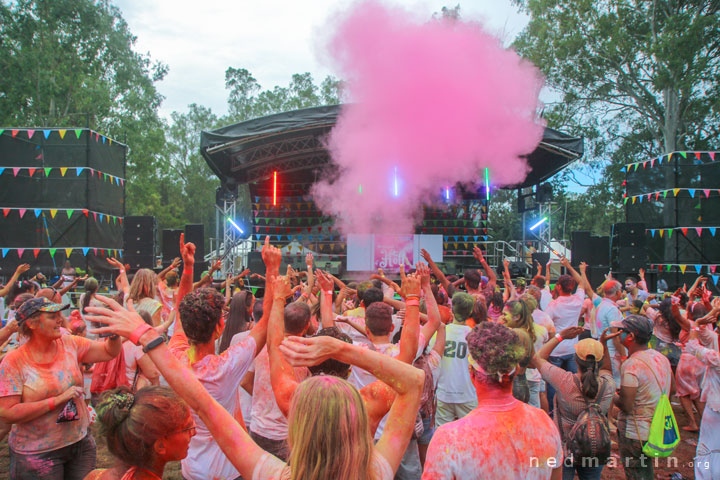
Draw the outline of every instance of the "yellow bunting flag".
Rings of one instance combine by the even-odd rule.
[[[71,256],[73,249],[74,248],[66,248],[64,249],[67,257],[69,258]]]
[[[54,219],[56,215],[58,210],[56,209],[52,209],[50,210],[51,214],[51,218],[53,218]]]
[[[61,167],[60,170],[61,172],[61,176],[65,177],[66,171],[69,169],[66,167]]]
[[[59,130],[59,134],[62,140],[63,138],[64,140],[64,137],[67,131],[66,129],[61,129]]]
[[[679,265],[681,272],[684,274],[686,270],[687,266],[688,265]]]

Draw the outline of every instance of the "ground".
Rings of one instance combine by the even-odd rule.
[[[681,431],[682,440],[674,453],[677,458],[677,468],[667,468],[665,459],[659,459],[660,468],[656,468],[656,478],[665,480],[669,478],[672,473],[679,472],[687,479],[694,479],[693,467],[688,466],[695,456],[698,434]],[[93,433],[98,444],[97,467],[108,467],[113,465],[113,459],[106,446],[104,440],[98,432],[96,426],[93,426]],[[0,479],[8,478],[9,464],[9,452],[6,438],[0,445]],[[179,462],[173,462],[166,466],[164,480],[182,480]],[[613,480],[625,479],[622,466],[615,468],[605,468],[602,475],[602,479]],[[678,423],[681,427],[687,424],[687,415],[675,409],[676,416]],[[617,447],[615,442],[612,449],[617,455]],[[620,466],[620,461],[616,458],[616,462]]]

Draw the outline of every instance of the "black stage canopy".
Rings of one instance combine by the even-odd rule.
[[[229,186],[254,182],[272,177],[273,171],[286,173],[303,171],[312,172],[319,170],[329,163],[329,155],[324,145],[325,136],[329,133],[341,111],[342,105],[309,108],[266,116],[227,126],[201,134],[201,153],[214,173],[220,178],[223,184]],[[524,182],[511,188],[518,188],[536,185],[546,180],[583,155],[583,138],[574,137],[549,128],[545,128],[543,139],[536,149],[527,157],[531,170]]]

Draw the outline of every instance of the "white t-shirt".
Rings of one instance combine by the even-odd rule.
[[[243,387],[239,386],[237,390],[238,394],[238,400],[246,427],[250,430],[251,429],[252,411],[252,396]],[[233,336],[230,342],[230,346],[233,346],[243,341],[250,334],[250,330],[241,332]],[[254,363],[247,372],[254,372]]]
[[[286,463],[271,454],[264,454],[253,469],[252,480],[274,480],[288,477],[289,473],[288,468]],[[393,472],[387,460],[380,454],[375,451],[371,467],[374,472],[374,477],[378,480],[393,480]]]
[[[253,428],[253,432],[268,439],[278,441],[286,439],[288,434],[288,422],[277,404],[271,382],[269,355],[265,346],[255,359],[254,364],[255,373],[253,390],[251,415]],[[311,375],[306,367],[294,368],[296,381],[300,382]]]
[[[549,335],[547,329],[543,326],[538,324],[534,324],[535,330],[536,339],[534,343],[534,348],[535,352],[539,351],[542,346],[548,341]],[[542,380],[542,376],[538,370],[533,368],[526,368],[526,377],[527,381],[533,381],[538,382]]]
[[[212,397],[234,416],[239,408],[237,390],[240,382],[252,364],[256,348],[254,337],[248,337],[240,343],[229,348],[221,355],[209,355],[190,366],[186,353],[188,345],[184,334],[177,332],[170,340],[170,349],[173,354],[192,369],[196,377]],[[209,478],[221,480],[234,480],[240,475],[214,440],[206,426],[193,410],[192,412],[196,425],[197,434],[190,441],[187,457],[182,460],[182,477],[189,480],[203,480]]]
[[[539,304],[539,306],[541,310],[545,311],[548,305],[552,300],[552,295],[550,291],[546,288],[545,288],[541,290],[541,296]]]
[[[595,320],[597,327],[598,334],[601,334],[605,329],[610,328],[612,322],[621,321],[623,317],[621,312],[615,303],[615,302],[607,298],[603,298],[596,310],[595,316]],[[608,353],[612,356],[616,351],[613,341],[607,341]]]
[[[557,333],[569,327],[578,326],[579,317],[582,309],[585,297],[585,291],[579,288],[574,294],[566,296],[562,295],[551,301],[548,305],[545,311],[553,321]],[[553,352],[552,356],[557,357],[574,354],[574,345],[578,342],[578,338],[565,340],[558,345]]]
[[[464,403],[473,402],[476,398],[476,393],[469,374],[467,357],[469,354],[466,337],[471,331],[469,326],[451,323],[446,326],[446,337],[444,350],[440,365],[440,375],[436,395],[438,400],[447,403]]]
[[[359,390],[377,380],[377,378],[369,372],[359,367],[352,367],[350,376],[348,381]],[[371,344],[375,351],[394,358],[398,356],[400,352],[399,344],[386,343],[388,344]],[[418,350],[414,359],[416,359],[421,355],[427,343],[423,335],[419,334]],[[363,342],[356,345],[366,348],[372,349],[367,343]]]
[[[122,345],[126,368],[126,373],[128,381],[128,385],[132,386],[133,382],[135,378],[136,372],[139,367],[137,361],[145,355],[142,349],[143,345],[135,345],[129,341],[125,341]]]

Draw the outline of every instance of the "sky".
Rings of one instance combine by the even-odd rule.
[[[224,86],[224,72],[230,66],[248,69],[264,89],[287,85],[293,73],[310,72],[318,85],[327,74],[336,74],[324,59],[322,46],[334,14],[346,10],[353,0],[204,0],[115,0],[136,39],[135,51],[150,54],[152,58],[169,66],[169,74],[156,86],[165,99],[160,110],[162,117],[169,118],[171,111],[184,111],[189,104],[196,103],[209,107],[218,115],[226,114],[227,93]],[[480,22],[508,45],[528,22],[528,18],[507,0],[474,0],[460,3],[462,19]],[[389,4],[400,5],[428,19],[444,6],[454,7],[458,0],[394,0]]]

